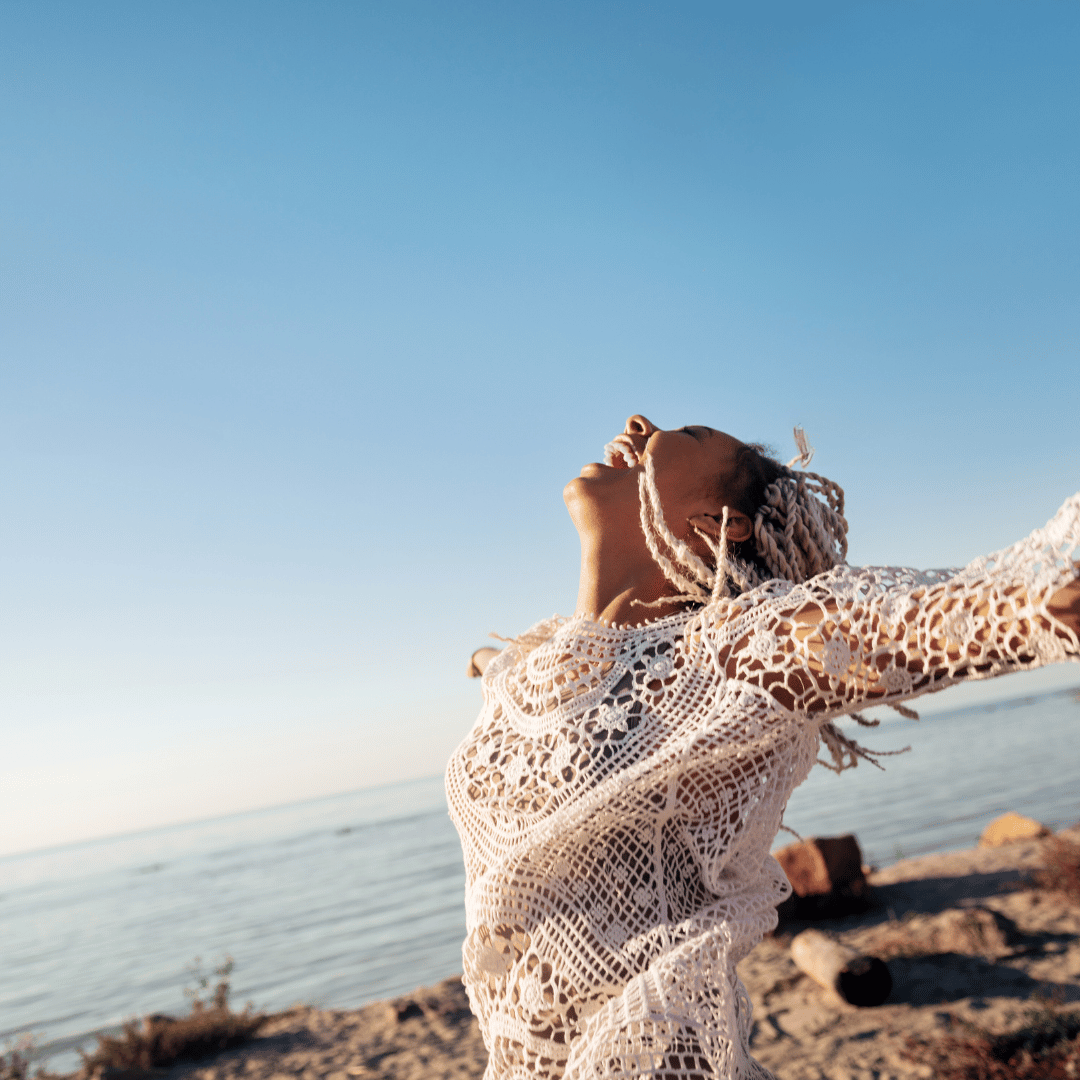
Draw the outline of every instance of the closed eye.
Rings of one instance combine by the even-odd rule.
[[[688,434],[700,443],[703,441],[700,435],[690,426],[685,426],[677,430],[682,433]]]

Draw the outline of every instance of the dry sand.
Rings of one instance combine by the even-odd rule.
[[[1017,1027],[1040,1000],[1080,1009],[1080,904],[1028,887],[1025,874],[1042,866],[1045,840],[992,848],[906,860],[871,876],[876,905],[866,914],[815,925],[864,951],[887,958],[895,988],[885,1006],[858,1009],[825,991],[795,968],[786,943],[802,923],[762,942],[739,968],[754,1003],[753,1053],[782,1080],[884,1080],[934,1075],[927,1049],[944,1033],[962,1031],[967,1022],[995,1032]],[[405,997],[352,1010],[295,1009],[275,1016],[252,1043],[197,1065],[177,1066],[161,1075],[169,1080],[351,1080],[428,1080],[480,1078],[485,1062],[484,1049],[459,979],[453,978]],[[1080,841],[1080,825],[1062,834]]]

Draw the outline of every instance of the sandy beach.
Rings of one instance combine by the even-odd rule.
[[[886,1004],[873,1008],[855,1008],[813,982],[793,964],[788,945],[792,935],[807,924],[791,924],[761,943],[739,968],[754,1003],[753,1052],[782,1080],[887,1080],[935,1076],[935,1050],[943,1036],[977,1027],[996,1033],[1020,1026],[1032,1009],[1048,1003],[1080,1011],[1080,905],[1060,895],[1032,887],[1029,875],[1044,865],[1048,842],[1038,840],[906,860],[872,874],[873,906],[865,914],[814,924],[854,947],[887,960],[895,986]],[[351,1080],[463,1080],[482,1076],[486,1054],[460,981],[455,977],[405,996],[351,1010],[321,1010],[299,1007],[272,1016],[256,1039],[242,1047],[197,1064],[178,1065],[159,1074],[168,1080]],[[1080,841],[1080,825],[1057,835]]]

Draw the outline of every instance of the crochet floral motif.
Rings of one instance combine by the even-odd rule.
[[[880,682],[887,694],[892,695],[905,695],[910,692],[913,684],[912,676],[906,670],[893,666],[882,672]]]
[[[530,1012],[536,1012],[545,1006],[543,987],[539,980],[534,976],[526,976],[519,985],[519,1000],[522,1006]]]
[[[674,662],[668,655],[660,655],[644,661],[644,669],[647,674],[656,678],[663,679],[670,675],[674,668]]]
[[[609,732],[628,732],[627,710],[623,707],[607,704],[600,708],[596,720],[599,727]]]
[[[957,572],[839,567],[799,585],[775,579],[732,599],[634,628],[612,628],[581,618],[541,623],[492,661],[483,679],[484,710],[447,767],[447,801],[462,839],[467,875],[464,978],[489,1051],[488,1080],[719,1076],[767,1080],[769,1074],[749,1056],[750,1004],[734,967],[776,922],[776,905],[790,889],[770,851],[788,796],[813,767],[824,722],[874,703],[895,703],[954,683],[1080,657],[1077,636],[1047,614],[1045,599],[1075,574],[1071,565],[1080,535],[1079,494],[1070,499],[1045,530]]]
[[[833,638],[826,642],[822,651],[822,659],[825,672],[834,678],[841,676],[847,669],[850,663],[852,654],[851,650],[841,638]]]

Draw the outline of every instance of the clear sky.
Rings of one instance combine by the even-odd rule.
[[[0,853],[299,799],[439,771],[479,708],[479,688],[462,671],[490,629],[511,634],[575,601],[578,542],[561,504],[561,488],[639,410],[664,426],[704,422],[792,454],[791,425],[803,423],[819,453],[813,466],[846,486],[854,562],[954,565],[1025,535],[1080,486],[1077,374],[1080,370],[1080,6],[1070,0],[837,2],[365,2],[4,0],[0,23]],[[998,697],[1080,680],[1072,668],[994,683]],[[926,707],[961,704],[954,690]]]

